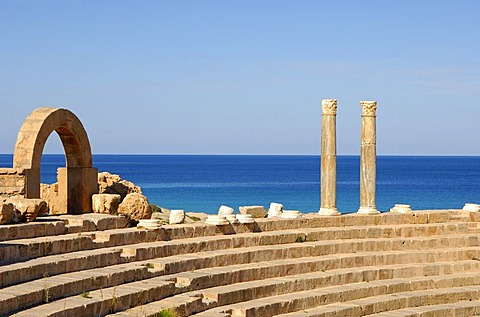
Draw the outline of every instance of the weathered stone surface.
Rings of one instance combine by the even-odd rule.
[[[93,194],[92,197],[92,208],[94,213],[98,213],[117,214],[119,205],[121,200],[121,196],[117,194]]]
[[[273,201],[270,205],[268,212],[268,216],[269,218],[282,216],[281,215],[283,210],[283,205],[279,203],[274,203]]]
[[[62,198],[58,196],[58,183],[51,184],[40,184],[40,198],[46,201],[48,206],[48,213],[53,215],[58,214],[67,214],[67,206],[66,202]]]
[[[185,211],[183,210],[171,210],[170,213],[169,220],[169,224],[180,224],[185,222]]]
[[[14,218],[14,208],[13,204],[0,199],[0,224],[7,224],[12,222]]]
[[[40,168],[43,149],[48,138],[53,131],[57,133],[61,140],[65,150],[66,166],[62,179],[59,174],[58,197],[66,207],[62,212],[77,213],[91,212],[91,195],[98,192],[96,180],[97,170],[92,167],[92,158],[90,145],[87,134],[80,120],[69,110],[53,108],[37,108],[26,119],[17,135],[13,160],[13,168],[17,170],[23,170],[23,176],[15,178],[15,186],[20,196],[27,198],[35,198],[40,197]]]
[[[24,169],[0,168],[0,196],[7,197],[23,196],[25,193],[26,177]]]
[[[321,204],[319,214],[324,215],[340,215],[336,207],[336,127],[337,99],[324,99],[322,102],[322,120],[321,143],[321,183],[320,190]]]
[[[138,193],[129,193],[123,200],[118,209],[118,213],[124,215],[131,221],[137,222],[141,219],[150,219],[152,215],[152,211],[149,203],[146,197]]]
[[[185,222],[188,223],[192,223],[204,221],[208,218],[208,215],[206,213],[198,212],[187,212],[186,215]]]
[[[14,221],[16,220],[19,222],[30,222],[36,219],[36,218],[40,213],[44,213],[48,207],[46,202],[44,200],[40,199],[13,198],[10,198],[6,201],[13,204],[15,212],[14,217]]]
[[[107,172],[103,172],[98,174],[98,178],[99,192],[100,194],[104,193],[109,194],[119,194],[121,197],[121,201],[123,201],[125,197],[129,194],[133,193],[142,194],[141,188],[137,186],[131,182],[123,179],[119,175],[113,174]]]
[[[377,101],[361,101],[362,111],[361,139],[360,162],[360,207],[357,213],[374,214],[378,213],[376,206],[376,115]]]
[[[242,206],[240,207],[239,208],[240,214],[249,214],[253,216],[255,218],[263,218],[265,217],[267,213],[264,208],[263,206]]]
[[[234,209],[228,206],[225,206],[223,205],[219,208],[218,215],[229,215],[234,214]]]

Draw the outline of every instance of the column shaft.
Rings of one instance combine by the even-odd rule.
[[[364,213],[371,214],[378,213],[376,206],[376,111],[377,103],[374,101],[361,101],[362,111],[361,143],[360,160],[360,207],[357,213]]]
[[[321,145],[321,171],[320,176],[321,206],[319,212],[322,215],[340,215],[336,207],[336,118],[337,100],[333,99],[324,99],[322,102],[322,122]]]

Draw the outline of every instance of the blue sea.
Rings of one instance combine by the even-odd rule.
[[[227,205],[236,208],[242,205],[261,205],[268,207],[271,201],[282,203],[286,209],[293,209],[305,212],[316,212],[319,208],[319,156],[227,156],[163,155],[93,155],[94,164],[99,170],[114,173],[140,186],[150,202],[166,208],[216,213],[220,205]],[[377,208],[382,211],[388,211],[395,203],[406,203],[411,205],[413,209],[430,209],[461,208],[467,202],[480,202],[480,157],[430,157],[408,156],[378,156],[377,161]],[[356,212],[359,206],[359,156],[339,156],[337,160],[337,207],[343,213]],[[56,168],[66,165],[63,155],[43,155],[41,174],[43,184],[56,182]],[[12,167],[12,155],[0,155],[0,167]]]

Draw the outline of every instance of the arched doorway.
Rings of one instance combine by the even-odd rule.
[[[97,168],[92,168],[92,157],[90,145],[87,134],[80,120],[70,110],[53,108],[38,108],[27,117],[18,134],[15,146],[13,162],[13,169],[19,171],[23,170],[25,175],[23,197],[28,198],[40,198],[40,167],[43,148],[50,134],[54,131],[59,135],[64,149],[66,160],[66,168],[58,168],[58,204],[55,213],[70,213],[75,214],[87,212],[91,212],[91,196],[98,192]]]

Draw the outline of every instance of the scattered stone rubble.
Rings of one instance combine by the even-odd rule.
[[[268,212],[268,218],[276,217],[280,217],[283,211],[284,206],[281,204],[272,202],[270,205]]]
[[[94,194],[92,197],[92,208],[94,213],[102,213],[115,215],[118,211],[119,206],[122,199],[119,194]]]
[[[411,213],[412,211],[410,205],[404,204],[395,204],[395,206],[389,210],[391,211],[389,212],[400,213]]]
[[[105,193],[106,194],[119,194],[121,197],[121,201],[123,201],[125,197],[129,194],[133,193],[142,194],[141,188],[133,183],[129,181],[122,179],[118,174],[112,174],[108,172],[102,172],[98,174],[99,194]]]
[[[171,210],[169,217],[169,224],[181,224],[185,222],[186,215],[184,210]]]
[[[150,219],[152,215],[152,210],[150,205],[147,199],[144,195],[137,193],[130,193],[125,197],[121,203],[118,208],[118,214],[124,215],[130,220],[132,224],[136,224],[140,219]]]
[[[239,209],[240,214],[249,214],[253,216],[255,218],[264,218],[267,214],[263,206],[240,206]]]
[[[480,204],[468,203],[466,203],[463,208],[463,210],[473,212],[480,212]]]

